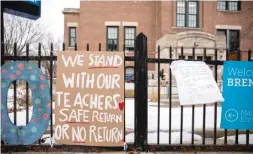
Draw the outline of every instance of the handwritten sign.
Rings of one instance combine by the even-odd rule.
[[[57,56],[57,77],[56,96],[55,111],[54,109],[56,123],[54,137],[56,143],[75,145],[102,146],[123,146],[124,129],[124,54],[120,52],[60,52]]]
[[[211,70],[204,62],[196,61],[197,62],[191,61],[186,61],[181,60],[177,61],[173,61],[170,67],[171,67],[172,73],[176,79],[180,104],[184,105],[205,104],[224,101],[224,100],[215,81]]]
[[[253,128],[253,96],[252,98],[253,92],[253,62],[239,61],[228,61],[224,63],[223,80],[223,95],[225,99],[222,105],[221,128],[232,129],[237,129],[244,130]]]

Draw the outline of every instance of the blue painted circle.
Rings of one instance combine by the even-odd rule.
[[[15,62],[11,62],[6,64],[1,67],[1,78],[2,76],[1,85],[1,96],[2,94],[1,101],[1,139],[5,142],[9,144],[20,145],[25,145],[32,144],[38,140],[45,132],[48,126],[50,118],[51,110],[51,104],[49,84],[41,70],[35,65],[31,63],[27,62],[22,62],[19,61]],[[25,126],[17,126],[12,123],[9,117],[7,107],[7,96],[9,87],[11,83],[16,80],[25,80],[28,84],[31,89],[32,93],[32,98],[33,110],[31,119],[29,123]],[[20,118],[26,118],[24,117],[17,117]]]

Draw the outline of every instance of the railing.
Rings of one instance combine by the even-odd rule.
[[[172,47],[169,47],[169,57],[161,57],[160,45],[157,49],[157,58],[149,58],[147,54],[147,37],[142,33],[137,36],[135,43],[135,57],[125,57],[125,61],[131,61],[135,62],[134,69],[135,69],[134,84],[135,90],[134,107],[132,112],[133,116],[133,131],[130,131],[130,135],[134,135],[134,140],[126,140],[129,148],[128,150],[153,151],[240,151],[252,151],[253,149],[252,143],[250,143],[250,135],[251,131],[242,132],[238,130],[222,130],[218,129],[218,112],[219,104],[207,105],[198,106],[194,105],[185,107],[173,102],[172,89],[172,75],[168,66],[176,59],[171,58],[173,53]],[[28,146],[19,146],[9,145],[2,143],[2,152],[8,152],[12,151],[23,152],[30,150],[31,151],[68,151],[75,152],[108,150],[113,151],[122,151],[124,147],[113,147],[109,148],[101,147],[95,147],[63,145],[53,145],[53,148],[48,144],[44,144],[42,140],[38,140],[38,142]],[[51,95],[52,99],[54,86],[53,81],[54,63],[57,59],[53,52],[53,45],[51,45],[50,55],[46,56],[42,56],[41,51],[41,44],[38,45],[38,56],[29,56],[29,44],[26,48],[26,56],[17,56],[16,49],[17,45],[15,43],[14,48],[14,56],[6,56],[2,53],[1,59],[2,61],[2,65],[7,61],[36,61],[40,69],[43,62],[49,62],[49,79]],[[147,63],[157,65],[157,69],[155,70],[157,73],[157,103],[149,102],[148,99],[148,79],[147,77],[148,69]],[[169,97],[167,103],[163,104],[162,102],[161,93],[161,66],[164,65],[168,67],[169,78]],[[214,60],[206,60],[206,48],[203,48],[203,60],[209,65],[214,65],[214,77],[217,82],[218,76],[218,67],[223,65],[224,61],[228,59],[228,53],[224,60],[218,60],[218,49],[213,48]],[[13,102],[14,106],[13,112],[14,116],[13,123],[17,125],[17,85],[15,81],[13,84],[14,98]],[[29,88],[27,83],[26,85],[26,105],[25,109],[26,113],[26,125],[29,121]],[[51,115],[51,119],[49,129],[47,132],[52,139],[54,133],[53,124],[53,115]],[[245,144],[240,144],[238,135],[242,133],[246,135]],[[195,48],[192,48],[192,61],[198,61],[194,58],[196,57]],[[232,144],[228,138],[231,134],[235,134],[235,139]],[[180,47],[180,53],[182,59],[184,55],[184,47]],[[248,52],[248,60],[251,60],[251,49]],[[202,127],[195,127],[197,123],[202,123]],[[89,51],[90,46],[87,43],[86,47],[86,51]],[[98,45],[98,50],[101,51],[101,42]],[[218,134],[222,134],[223,138],[221,144],[221,140]],[[178,136],[178,142],[175,141],[175,135]],[[186,123],[187,125],[187,131],[183,128]],[[202,117],[200,121],[195,117]],[[63,50],[65,50],[65,45],[63,42]],[[75,52],[77,49],[77,43],[75,46]],[[180,128],[174,128],[177,124]],[[125,119],[131,118],[126,115]],[[125,133],[127,139],[129,134]],[[209,110],[212,114],[207,114]],[[240,56],[237,56],[239,61]],[[212,117],[213,121],[210,123]],[[172,114],[176,112],[178,114]],[[167,127],[164,126],[166,123]]]

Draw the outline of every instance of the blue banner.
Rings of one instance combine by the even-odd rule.
[[[39,7],[41,7],[41,1],[39,0],[24,0],[25,2],[35,5]]]
[[[230,129],[238,129],[240,130],[253,129],[253,62],[243,61],[228,61],[224,63],[223,74],[223,96],[225,100],[222,104],[221,128]]]
[[[4,1],[1,3],[3,7],[3,11],[6,13],[30,19],[35,20],[39,18],[40,18],[41,14],[41,1],[39,0],[22,0],[20,1]]]

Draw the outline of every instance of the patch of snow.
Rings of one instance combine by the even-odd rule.
[[[16,96],[17,100],[17,104],[16,108],[19,110],[24,109],[27,107],[20,105],[20,104],[18,100],[20,98],[24,98],[25,100],[24,96],[26,95],[26,90],[21,88],[17,88]],[[7,99],[7,106],[8,110],[13,109],[14,107],[14,89],[10,89],[8,90]],[[29,90],[29,96],[31,96],[31,90]]]
[[[171,143],[174,144],[179,144],[180,142],[180,132],[172,132],[171,135]],[[160,144],[168,144],[169,142],[169,133],[161,132],[160,133]],[[148,143],[151,144],[156,144],[157,142],[157,133],[155,132],[151,133],[148,133]],[[185,144],[191,144],[191,133],[183,132],[183,138],[182,142]],[[130,143],[134,142],[134,133],[133,133],[126,135],[126,142]],[[198,141],[200,142],[202,141],[202,137],[198,135],[194,135],[194,141]]]
[[[148,143],[156,143],[157,137],[157,118],[158,108],[155,106],[151,106],[152,102],[150,102],[148,106]],[[179,129],[180,131],[181,113],[181,108],[180,107],[176,108],[171,108],[171,125],[172,131],[171,135],[172,143],[179,143],[180,136]],[[169,129],[169,108],[161,107],[160,110],[160,143],[168,143],[169,135],[168,131]],[[183,143],[191,143],[192,113],[192,108],[184,108],[183,113]],[[135,104],[134,99],[126,99],[125,108],[125,120],[126,128],[130,130],[134,130],[134,106]],[[214,107],[206,107],[206,129],[210,128],[214,128]],[[202,128],[203,118],[203,107],[195,107],[195,118],[194,116],[195,123],[194,128]],[[17,112],[17,125],[19,126],[26,125],[26,110],[21,111]],[[220,123],[221,108],[219,106],[217,109],[217,126],[219,129]],[[134,142],[134,134],[132,133],[126,136],[126,142]],[[240,135],[239,139],[241,143],[246,143],[246,138]],[[199,136],[194,134],[194,140],[198,141],[203,139]],[[12,122],[14,121],[14,113],[9,113],[9,116]],[[32,108],[29,108],[29,119],[32,115]],[[250,143],[253,143],[253,137],[251,134],[250,139]],[[50,144],[50,138],[47,138],[45,142]],[[229,137],[230,141],[234,139],[234,137]],[[55,119],[52,123],[54,124]]]
[[[151,106],[152,102],[149,102],[148,109],[148,131],[157,131],[158,119],[158,107],[154,106]],[[134,99],[126,99],[126,103],[125,105],[126,109],[125,113],[126,119],[126,127],[129,128],[134,128]],[[172,108],[171,111],[171,127],[172,131],[174,130],[178,130],[180,129],[181,121],[181,109],[182,108],[178,107],[176,108]],[[169,130],[169,108],[160,107],[160,130],[165,131]],[[192,108],[184,108],[183,111],[183,129],[188,132],[191,132],[192,124]],[[202,128],[203,126],[203,107],[195,107],[195,114],[194,119],[195,123],[194,124],[194,128]],[[206,128],[214,128],[214,107],[206,107]],[[221,107],[217,107],[217,127],[218,129],[220,125]]]
[[[238,143],[241,144],[246,144],[246,134],[242,134],[238,135]],[[229,141],[233,141],[235,144],[236,136],[228,136],[227,139]],[[249,144],[253,144],[253,134],[249,134]],[[224,137],[220,138],[218,139],[224,140]]]
[[[50,140],[51,135],[49,134],[45,134],[40,138],[45,141],[42,143],[46,144],[50,144],[51,143]]]
[[[18,111],[17,114],[16,119],[17,117],[16,121],[17,119],[17,126],[25,126],[26,124],[26,110],[21,110],[23,111]],[[10,113],[9,112],[9,117],[12,123],[14,123],[14,112]],[[32,115],[32,111],[33,109],[31,106],[29,109],[29,122],[30,120]]]
[[[125,89],[129,89],[127,90],[131,89],[134,89],[134,83],[125,83]]]

